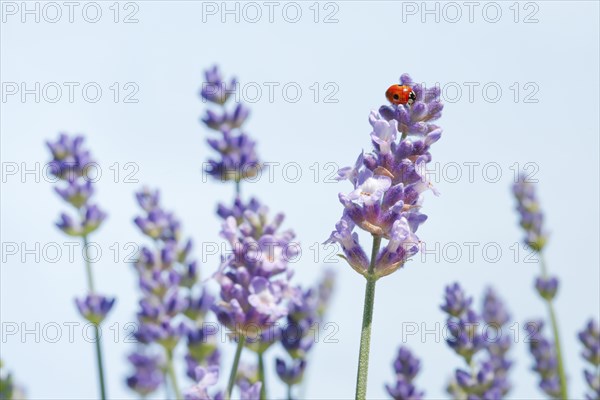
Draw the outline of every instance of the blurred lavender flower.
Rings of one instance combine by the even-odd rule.
[[[217,383],[219,375],[219,368],[215,366],[211,366],[206,368],[202,367],[197,367],[195,371],[195,378],[196,384],[194,385],[186,391],[184,396],[185,400],[223,400],[226,398],[224,393],[220,391],[211,396],[208,392],[208,388],[215,385]],[[252,384],[246,380],[241,380],[237,383],[240,390],[240,400],[258,400],[260,395],[261,383],[259,382]]]
[[[529,182],[526,173],[521,173],[518,177],[517,181],[513,186],[513,193],[517,201],[517,210],[519,214],[521,227],[525,230],[526,236],[524,240],[525,244],[534,250],[538,252],[542,251],[547,241],[547,235],[543,227],[543,223],[544,217],[538,201],[534,184]]]
[[[231,95],[235,93],[237,84],[237,80],[233,77],[228,85],[223,78],[221,73],[217,65],[215,65],[205,71],[205,81],[202,86],[200,93],[200,95],[205,101],[209,101],[221,105],[225,104]]]
[[[592,370],[584,370],[584,377],[591,391],[590,393],[586,394],[586,398],[590,400],[600,400],[600,329],[597,322],[591,318],[586,325],[584,330],[578,333],[578,337],[584,348],[582,354],[583,358],[591,364]]]
[[[97,229],[106,217],[106,214],[95,205],[90,203],[94,190],[92,183],[88,177],[88,170],[95,165],[88,150],[82,147],[84,140],[83,136],[70,137],[65,134],[61,134],[56,142],[46,142],[53,158],[49,163],[49,169],[51,174],[65,182],[65,187],[55,187],[55,191],[60,195],[63,200],[73,206],[77,211],[79,217],[78,221],[66,213],[61,213],[61,220],[55,225],[65,233],[71,236],[84,237]]]
[[[348,194],[340,193],[339,198],[344,208],[343,217],[326,243],[340,243],[346,260],[358,272],[366,276],[368,272],[369,262],[353,231],[356,226],[370,233],[375,237],[389,239],[388,244],[380,250],[376,257],[373,274],[377,278],[390,274],[402,267],[407,260],[418,252],[419,238],[414,233],[427,217],[419,212],[423,201],[422,193],[431,188],[437,194],[426,176],[426,164],[431,161],[430,146],[441,137],[442,129],[428,122],[440,116],[439,89],[423,90],[419,84],[414,86],[418,99],[413,105],[383,106],[380,110],[381,114],[372,111],[369,121],[373,129],[371,136],[374,153],[360,154],[354,166],[341,169],[338,173],[341,179],[349,179],[355,189]],[[408,75],[403,75],[401,80],[412,83]],[[402,132],[402,137],[398,140],[398,132]],[[406,126],[406,118],[412,121]]]
[[[395,400],[421,400],[424,396],[424,392],[417,389],[413,382],[420,369],[420,362],[410,351],[407,347],[401,346],[396,357],[393,364],[396,377],[394,384],[390,385],[386,385],[386,389],[389,395]]]
[[[554,277],[542,277],[544,276],[536,278],[535,287],[541,297],[549,301],[552,301],[556,295],[558,288],[558,278]]]
[[[291,273],[288,269],[288,261],[297,255],[298,247],[293,244],[294,233],[291,231],[277,232],[284,218],[283,214],[277,214],[271,222],[268,218],[266,207],[258,206],[255,212],[247,207],[240,222],[230,215],[223,222],[221,234],[231,245],[232,253],[225,257],[219,271],[215,277],[221,288],[221,299],[212,307],[222,325],[242,335],[248,336],[247,329],[259,332],[270,329],[276,321],[289,313],[284,301],[297,297],[296,290],[287,285]]]
[[[207,142],[218,154],[218,158],[209,160],[205,167],[205,172],[214,178],[223,181],[233,181],[238,183],[242,180],[256,176],[262,168],[260,161],[255,150],[255,142],[245,133],[241,129],[249,114],[249,110],[242,103],[237,103],[234,109],[230,112],[226,110],[226,103],[237,90],[237,81],[233,78],[229,85],[225,84],[218,66],[215,66],[205,71],[205,78],[200,95],[204,101],[209,101],[220,106],[218,110],[207,110],[202,122],[209,128],[220,133],[219,138],[208,138]]]
[[[315,342],[315,336],[318,332],[332,295],[335,277],[333,270],[326,270],[316,288],[303,291],[298,301],[288,303],[288,312],[286,324],[281,327],[278,338],[285,350],[292,359],[289,364],[282,358],[276,358],[276,371],[281,380],[288,386],[288,396],[292,397],[292,386],[299,384],[303,378],[307,363],[308,354]]]
[[[219,153],[219,159],[209,159],[206,168],[206,173],[222,181],[233,181],[238,182],[242,180],[256,176],[262,168],[255,150],[255,142],[246,134],[242,132],[238,133],[230,130],[222,129],[222,137],[217,139],[211,138],[207,139],[208,144]]]
[[[405,85],[410,86],[416,95],[416,99],[412,105],[390,105],[392,106],[383,105],[379,110],[380,115],[388,121],[395,120],[397,123],[397,130],[402,134],[403,138],[409,135],[416,135],[425,136],[439,127],[430,123],[441,117],[443,105],[440,101],[440,87],[426,88],[421,84],[415,83],[408,74],[403,74],[400,78],[400,85]]]
[[[83,257],[86,269],[88,295],[82,299],[76,299],[76,304],[82,316],[95,325],[95,345],[97,361],[100,397],[106,400],[106,390],[104,380],[104,372],[101,347],[101,339],[98,326],[105,318],[112,307],[115,300],[96,294],[91,262],[88,252],[88,236],[100,227],[107,216],[99,207],[91,202],[94,191],[91,181],[88,177],[90,168],[95,166],[89,151],[83,147],[84,137],[80,136],[71,137],[65,134],[60,134],[57,142],[46,142],[51,153],[52,159],[49,164],[49,169],[52,174],[64,183],[63,187],[55,186],[55,191],[64,201],[75,209],[78,217],[77,219],[66,213],[61,213],[60,221],[55,224],[63,232],[68,235],[81,238],[83,243]]]
[[[482,319],[487,324],[484,336],[485,344],[489,358],[488,362],[494,372],[494,388],[498,389],[500,394],[503,396],[507,395],[511,388],[508,378],[508,373],[513,363],[507,358],[507,354],[510,349],[512,342],[512,335],[509,334],[509,328],[506,324],[510,321],[510,316],[504,305],[496,293],[492,288],[488,288],[485,293],[483,304]],[[495,337],[491,338],[492,334]]]
[[[215,366],[206,368],[200,367],[196,367],[194,379],[197,383],[185,392],[184,397],[187,400],[215,400],[224,398],[223,394],[220,392],[211,397],[208,393],[207,389],[217,383],[219,374],[219,368]]]
[[[303,359],[296,359],[292,360],[290,365],[287,365],[283,359],[278,357],[276,360],[276,372],[281,381],[290,386],[296,385],[302,381],[304,373],[306,366],[306,361]]]
[[[510,348],[511,340],[510,335],[502,335],[502,328],[509,320],[509,315],[501,301],[492,289],[487,289],[484,298],[481,318],[472,308],[472,298],[468,297],[458,283],[446,287],[445,296],[445,303],[440,307],[448,314],[447,325],[451,336],[447,341],[448,345],[458,354],[464,358],[466,366],[469,367],[469,371],[458,369],[448,387],[448,392],[456,399],[500,399],[509,392],[510,386],[507,376],[511,363],[505,356]]]
[[[90,322],[96,325],[100,325],[101,323],[112,308],[116,299],[93,293],[81,299],[75,299],[76,305],[81,315]]]
[[[181,240],[181,224],[174,214],[163,209],[161,205],[159,192],[144,188],[136,194],[136,200],[145,214],[134,219],[141,232],[154,241],[155,251],[143,246],[134,265],[138,276],[142,297],[139,303],[138,319],[139,326],[135,336],[138,341],[150,347],[158,344],[165,356],[166,369],[172,381],[171,385],[178,391],[172,366],[174,349],[186,337],[187,351],[185,358],[188,369],[188,375],[193,375],[196,367],[218,365],[220,354],[216,345],[215,333],[204,329],[206,315],[214,303],[214,298],[204,291],[199,280],[198,263],[190,257],[192,246],[191,240]]]
[[[531,321],[526,324],[525,329],[529,336],[529,349],[535,360],[535,364],[533,370],[538,373],[540,378],[539,387],[552,398],[558,399],[561,398],[561,389],[558,372],[558,364],[554,346],[541,332],[544,325],[543,321]]]
[[[163,369],[165,368],[163,358],[157,355],[147,355],[142,352],[136,352],[130,355],[128,359],[135,369],[133,374],[126,379],[127,386],[144,398],[146,396],[157,390],[164,382],[164,374]]]

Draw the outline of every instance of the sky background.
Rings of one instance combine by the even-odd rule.
[[[437,252],[411,261],[405,268],[378,282],[375,306],[368,397],[385,398],[384,382],[393,381],[391,362],[400,343],[409,346],[422,360],[423,370],[416,382],[432,398],[445,398],[444,385],[461,360],[446,346],[441,335],[420,335],[445,321],[440,306],[445,285],[459,280],[479,307],[485,287],[493,284],[505,301],[515,323],[547,315],[544,305],[531,288],[540,267],[514,245],[522,238],[510,191],[516,169],[527,164],[539,182],[538,189],[551,238],[546,251],[549,269],[562,280],[556,303],[572,398],[581,398],[585,389],[577,333],[590,317],[600,314],[598,153],[599,149],[598,2],[481,2],[472,12],[460,2],[457,7],[431,2],[426,5],[436,14],[423,14],[423,2],[382,2],[278,3],[270,23],[267,6],[260,2],[261,18],[256,21],[255,9],[238,4],[239,16],[222,14],[222,3],[144,1],[118,5],[118,17],[112,2],[98,2],[102,13],[97,23],[86,22],[95,18],[95,8],[80,2],[69,23],[68,7],[61,6],[61,17],[55,24],[56,10],[39,3],[40,20],[22,12],[22,3],[3,2],[1,33],[1,147],[2,169],[1,217],[2,253],[1,282],[2,358],[32,399],[95,398],[97,391],[93,346],[85,340],[82,325],[76,326],[70,343],[68,323],[80,322],[72,297],[84,294],[84,269],[80,259],[69,260],[67,238],[53,226],[60,211],[66,210],[41,169],[50,158],[43,141],[56,138],[59,132],[82,133],[102,171],[95,199],[110,216],[92,238],[103,251],[94,267],[98,289],[119,299],[104,327],[105,362],[110,398],[134,398],[123,381],[130,369],[125,357],[135,346],[127,341],[139,297],[133,268],[125,262],[133,244],[145,241],[131,221],[138,211],[132,194],[144,184],[161,189],[164,206],[179,215],[185,235],[194,238],[204,277],[209,277],[218,266],[218,255],[202,256],[202,243],[220,242],[216,202],[232,200],[233,186],[202,179],[201,165],[212,154],[204,140],[211,134],[198,121],[207,106],[198,97],[204,69],[217,62],[227,76],[238,76],[252,114],[246,125],[263,160],[282,164],[254,184],[242,184],[243,197],[257,196],[273,210],[286,212],[285,227],[295,229],[304,253],[295,265],[296,281],[310,286],[321,276],[325,264],[337,270],[336,292],[326,320],[338,326],[331,343],[318,342],[311,355],[306,396],[312,398],[348,398],[353,397],[365,281],[341,261],[325,258],[333,251],[316,245],[327,238],[343,211],[336,195],[352,190],[348,182],[332,183],[327,179],[335,168],[352,164],[361,150],[370,148],[368,113],[385,103],[384,91],[405,72],[429,86],[439,82],[444,89],[443,137],[432,149],[439,198],[427,192],[423,210],[430,218],[419,230],[419,237]],[[514,326],[521,336],[509,355],[516,363],[511,373],[514,398],[541,398],[520,324]],[[80,88],[93,81],[103,90],[96,103],[87,102]],[[271,396],[284,396],[272,369],[268,375]],[[40,102],[30,94],[21,99],[20,84],[30,89],[40,82]],[[224,343],[223,366],[228,371],[235,346]],[[52,104],[55,93],[51,82],[57,82],[63,91],[61,99]],[[72,103],[64,82],[77,82]],[[124,103],[124,96],[137,88],[136,103]],[[22,250],[35,248],[37,242],[40,260]],[[270,100],[266,82],[278,83]],[[302,95],[293,103],[294,87],[301,87]],[[419,326],[416,334],[406,335],[412,326]],[[470,258],[469,242],[477,242]],[[38,333],[23,337],[25,328]],[[273,348],[270,359],[283,351]],[[293,23],[297,7],[302,15]],[[257,85],[263,93],[255,100]]]

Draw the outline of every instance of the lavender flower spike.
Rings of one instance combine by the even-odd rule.
[[[582,353],[583,358],[591,364],[592,370],[584,370],[584,377],[591,391],[586,397],[589,400],[600,400],[600,329],[596,320],[590,320],[586,325],[585,329],[578,334],[579,340],[584,345],[584,350]]]
[[[394,361],[394,368],[396,375],[396,380],[393,385],[386,385],[386,389],[390,396],[395,400],[421,400],[424,396],[424,392],[417,389],[413,383],[413,381],[420,369],[420,361],[415,357],[413,355],[407,347],[400,347],[397,357]]]
[[[535,251],[542,251],[547,241],[547,234],[543,227],[543,223],[544,217],[538,201],[534,184],[530,182],[525,174],[521,173],[518,177],[517,181],[513,186],[512,190],[517,202],[517,208],[520,218],[520,225],[525,231],[526,236],[524,242]]]
[[[561,398],[561,388],[558,371],[558,363],[554,347],[548,339],[541,332],[544,325],[542,321],[533,321],[527,323],[525,329],[530,335],[529,350],[535,360],[535,364],[533,370],[538,373],[540,378],[539,387],[548,395],[556,399]]]
[[[380,278],[391,274],[404,266],[409,258],[418,253],[420,241],[416,233],[417,229],[428,217],[420,212],[425,192],[430,189],[437,194],[426,175],[426,166],[431,160],[430,147],[441,138],[442,129],[430,122],[441,117],[442,106],[439,100],[440,88],[426,89],[416,83],[405,73],[400,79],[402,83],[412,87],[416,95],[416,101],[412,104],[380,107],[379,112],[371,112],[368,119],[372,129],[369,135],[373,148],[371,153],[360,153],[353,168],[341,168],[338,172],[340,180],[348,179],[353,187],[349,192],[339,194],[339,200],[343,207],[343,214],[328,242],[341,243],[344,255],[351,267],[367,279],[356,390],[356,399],[366,398],[371,321],[374,301],[375,282]],[[369,262],[353,231],[355,227],[370,233],[373,238],[372,256]],[[389,241],[382,246],[383,238]]]
[[[70,236],[81,237],[83,244],[83,255],[86,272],[88,295],[82,299],[76,299],[76,304],[82,316],[95,325],[95,343],[98,372],[98,378],[101,398],[106,399],[100,335],[98,326],[104,319],[113,306],[115,300],[96,294],[91,262],[88,253],[88,238],[91,233],[97,230],[105,219],[106,215],[92,200],[95,190],[88,177],[89,169],[95,166],[89,151],[83,147],[84,137],[80,136],[71,137],[65,134],[60,134],[57,142],[47,142],[52,158],[49,164],[51,173],[62,182],[63,187],[55,186],[55,192],[76,211],[77,219],[66,213],[61,213],[60,221],[55,224],[62,232]]]
[[[113,306],[116,299],[114,298],[110,298],[96,294],[90,294],[84,298],[75,300],[78,310],[83,317],[95,325],[100,325]]]

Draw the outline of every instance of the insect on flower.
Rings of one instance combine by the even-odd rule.
[[[386,93],[386,97],[392,104],[399,105],[403,105],[407,104],[411,105],[416,99],[416,95],[410,86],[404,85],[394,84],[387,89]]]

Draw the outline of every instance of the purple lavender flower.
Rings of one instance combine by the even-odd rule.
[[[503,397],[510,391],[511,386],[508,380],[508,372],[513,363],[507,358],[507,354],[510,349],[512,341],[512,337],[508,332],[509,330],[507,324],[510,320],[510,316],[504,305],[496,293],[492,288],[488,288],[485,293],[483,304],[482,318],[487,325],[484,335],[485,345],[489,357],[488,361],[494,371],[494,387],[498,389]]]
[[[218,153],[219,159],[209,159],[207,164],[206,173],[222,181],[239,181],[256,176],[260,171],[262,167],[255,149],[255,143],[246,133],[223,129],[221,138],[211,138],[207,139],[208,144]]]
[[[500,389],[495,386],[494,373],[494,367],[488,362],[483,362],[474,373],[458,369],[455,373],[455,379],[451,391],[452,394],[467,395],[468,400],[469,399],[477,400],[498,399],[502,398],[502,393]]]
[[[218,131],[220,136],[216,138],[208,138],[207,142],[218,154],[217,159],[209,159],[204,171],[217,180],[239,182],[244,179],[256,176],[263,169],[255,150],[255,142],[245,133],[241,129],[249,114],[249,110],[239,102],[232,111],[228,112],[226,108],[226,103],[237,88],[237,81],[233,78],[230,84],[226,86],[217,65],[205,71],[206,79],[201,91],[201,97],[206,100],[222,106],[217,110],[207,110],[202,122],[210,129]]]
[[[50,172],[65,183],[64,187],[55,187],[55,190],[63,200],[73,206],[77,211],[79,218],[75,219],[68,214],[62,212],[60,221],[56,223],[57,227],[69,236],[84,237],[97,230],[107,216],[98,206],[91,203],[91,199],[94,193],[92,182],[87,178],[87,172],[90,166],[94,165],[89,152],[82,147],[84,139],[82,136],[70,137],[65,134],[61,134],[56,142],[46,142],[53,158],[50,162]]]
[[[157,390],[164,383],[164,373],[162,372],[164,361],[160,356],[154,355],[147,355],[141,352],[131,353],[128,359],[135,369],[134,373],[126,379],[127,385],[134,391],[142,396],[146,396]]]
[[[404,137],[408,135],[417,135],[424,136],[438,128],[430,122],[440,119],[443,106],[439,99],[440,95],[440,89],[438,85],[431,88],[425,88],[424,85],[414,82],[408,74],[403,74],[400,78],[400,84],[410,86],[415,93],[416,99],[412,105],[400,105],[382,106],[379,110],[380,114],[388,121],[393,121],[397,122],[397,129]]]
[[[220,352],[217,345],[217,331],[212,329],[212,326],[202,326],[202,327],[189,328],[187,335],[187,343],[188,353],[186,356],[187,372],[189,377],[194,378],[195,371],[196,367],[201,366],[207,367],[214,366],[219,366],[220,362]]]
[[[303,378],[304,373],[306,366],[306,361],[303,359],[296,359],[292,360],[291,364],[287,365],[285,361],[280,358],[276,358],[276,372],[281,381],[285,383],[289,386],[295,385],[301,382]]]
[[[56,142],[46,142],[53,158],[49,164],[49,170],[53,175],[62,180],[71,181],[75,181],[79,178],[85,177],[88,171],[87,169],[93,167],[93,161],[88,150],[82,148],[84,136],[75,136],[71,137],[66,134],[62,133]]]
[[[583,344],[584,348],[582,354],[583,358],[591,364],[592,368],[593,369],[584,371],[584,377],[591,391],[585,397],[590,400],[596,400],[600,399],[600,330],[598,324],[595,320],[591,319],[586,325],[585,329],[578,333],[579,340]]]
[[[234,77],[232,78],[228,85],[223,78],[220,70],[217,65],[205,70],[205,83],[204,81],[199,95],[205,100],[221,105],[225,104],[229,97],[236,91],[237,81]]]
[[[420,361],[411,352],[407,347],[400,347],[396,358],[393,363],[396,379],[393,385],[386,385],[387,392],[395,400],[418,400],[422,399],[424,395],[424,391],[419,391],[413,383],[414,379],[419,372],[420,368]]]
[[[446,287],[445,296],[445,303],[441,307],[448,315],[447,326],[451,337],[447,341],[448,345],[463,358],[470,371],[458,369],[446,390],[456,399],[500,399],[510,391],[510,385],[508,379],[508,371],[512,363],[506,357],[512,339],[502,329],[511,317],[496,294],[491,288],[487,289],[484,297],[481,317],[472,308],[472,299],[466,295],[458,283]]]
[[[520,225],[525,231],[526,235],[524,241],[526,245],[539,252],[543,249],[547,241],[547,235],[543,227],[543,223],[544,217],[537,198],[535,185],[528,181],[527,177],[524,173],[520,173],[517,181],[513,186],[513,193],[517,201],[517,208],[520,218]]]
[[[81,315],[87,320],[96,325],[100,325],[112,308],[116,299],[97,294],[90,294],[81,299],[75,299],[76,305]]]
[[[440,307],[443,311],[454,317],[459,317],[463,315],[471,307],[472,301],[472,297],[467,297],[460,285],[457,283],[453,283],[455,284],[450,285],[445,288],[445,303]]]
[[[206,315],[214,303],[214,298],[204,291],[202,285],[198,283],[199,275],[197,262],[189,257],[193,246],[191,240],[181,240],[181,224],[174,214],[163,209],[161,205],[159,192],[145,188],[135,194],[138,204],[146,214],[136,217],[134,222],[146,236],[154,241],[155,251],[143,246],[134,265],[139,277],[139,285],[142,293],[138,315],[139,327],[135,335],[136,339],[150,348],[157,347],[165,356],[167,364],[172,364],[174,351],[183,338],[186,338],[187,349],[186,360],[189,375],[194,375],[196,367],[219,365],[219,355],[214,334],[203,329]]]
[[[552,301],[556,295],[558,288],[559,281],[556,277],[544,277],[542,276],[537,278],[535,283],[535,287],[541,297],[549,301]]]
[[[287,315],[286,300],[296,296],[296,290],[288,286],[288,261],[297,255],[298,248],[291,243],[295,235],[291,231],[277,232],[283,220],[283,214],[277,215],[271,222],[268,218],[266,208],[261,206],[255,212],[247,208],[240,223],[232,216],[228,216],[223,223],[221,234],[231,244],[232,253],[225,257],[219,271],[215,277],[221,288],[221,300],[216,303],[213,309],[222,324],[235,331],[246,336],[252,331],[269,329],[277,320]]]
[[[202,122],[208,127],[214,130],[220,131],[240,128],[249,116],[249,109],[239,102],[231,113],[224,110],[220,113],[210,110],[206,110],[206,115],[202,118]]]
[[[369,121],[373,129],[370,135],[374,149],[373,153],[360,154],[353,168],[343,168],[338,172],[340,179],[349,179],[355,188],[348,194],[340,193],[339,198],[344,208],[343,217],[328,241],[340,243],[346,259],[355,270],[364,275],[368,272],[369,264],[356,237],[352,235],[355,225],[376,237],[389,239],[389,243],[378,253],[373,272],[376,278],[388,275],[402,267],[407,260],[418,252],[420,240],[415,233],[427,217],[419,212],[423,201],[423,192],[431,188],[436,193],[426,176],[426,164],[431,161],[430,146],[441,137],[442,129],[428,122],[440,117],[442,107],[439,101],[439,89],[424,89],[419,85],[414,85],[418,100],[412,105],[401,105],[394,108],[383,106],[380,110],[381,114],[372,111]],[[408,75],[403,75],[401,80],[412,83]],[[398,140],[398,132],[403,133]]]
[[[212,397],[208,394],[208,388],[215,385],[217,383],[219,374],[219,368],[215,366],[212,366],[207,368],[197,367],[195,371],[195,378],[196,384],[186,391],[183,397],[187,400],[215,400],[223,398],[223,394],[219,393]]]
[[[533,321],[527,323],[525,329],[529,336],[529,349],[535,360],[535,364],[533,370],[538,373],[540,378],[539,387],[547,394],[553,398],[561,398],[561,389],[558,371],[558,362],[556,356],[554,345],[542,334],[543,321]]]

